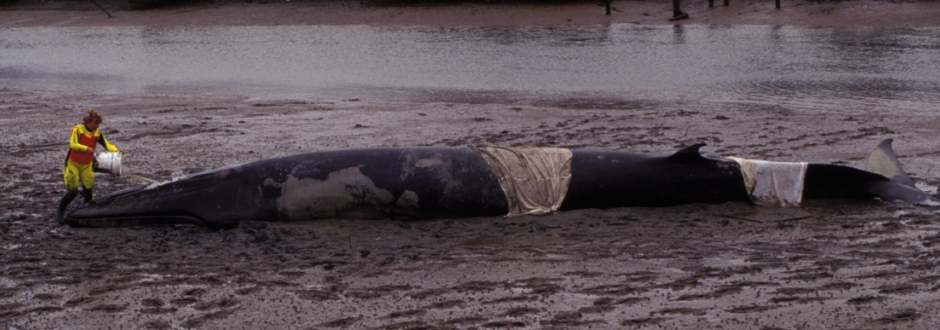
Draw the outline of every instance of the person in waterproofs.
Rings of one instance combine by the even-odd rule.
[[[96,146],[100,144],[109,152],[123,152],[108,141],[98,128],[104,119],[95,109],[91,109],[83,116],[83,124],[78,124],[72,128],[69,139],[69,147],[64,170],[64,179],[67,191],[60,201],[56,216],[57,222],[62,222],[65,209],[78,194],[81,185],[84,203],[89,203],[93,201],[94,176],[93,165],[95,158]]]

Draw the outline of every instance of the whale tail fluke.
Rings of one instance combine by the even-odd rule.
[[[884,140],[872,151],[867,160],[866,171],[881,175],[889,179],[888,181],[874,182],[871,187],[871,191],[876,193],[881,198],[885,200],[899,200],[911,203],[924,203],[937,202],[937,197],[930,195],[916,187],[913,181],[903,168],[892,148],[893,139],[888,139]]]
[[[914,183],[910,178],[901,165],[892,147],[893,139],[888,138],[884,140],[872,151],[867,160],[866,169],[867,171],[883,175],[893,181],[906,186],[915,187]]]

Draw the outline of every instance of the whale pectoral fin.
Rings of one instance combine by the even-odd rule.
[[[911,187],[915,187],[914,183],[902,167],[892,147],[893,139],[888,138],[881,142],[872,152],[867,159],[866,170],[875,173],[882,175],[897,183]]]
[[[683,148],[666,158],[673,161],[686,161],[691,160],[704,159],[700,152],[700,148],[704,147],[707,143],[699,143]]]

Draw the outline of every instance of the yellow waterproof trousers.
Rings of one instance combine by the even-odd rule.
[[[69,161],[67,161],[64,171],[64,180],[68,191],[78,190],[79,184],[87,190],[93,190],[95,177],[92,164],[80,164]]]

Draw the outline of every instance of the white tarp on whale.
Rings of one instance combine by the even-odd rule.
[[[478,147],[476,149],[489,165],[496,176],[509,202],[509,212],[506,216],[539,215],[551,213],[559,209],[567,193],[571,177],[571,165],[572,153],[569,149],[559,148],[518,148],[496,147]]]
[[[771,206],[795,207],[801,204],[804,181],[808,163],[802,162],[776,162],[729,157],[740,165],[744,180],[752,202],[758,205]]]

